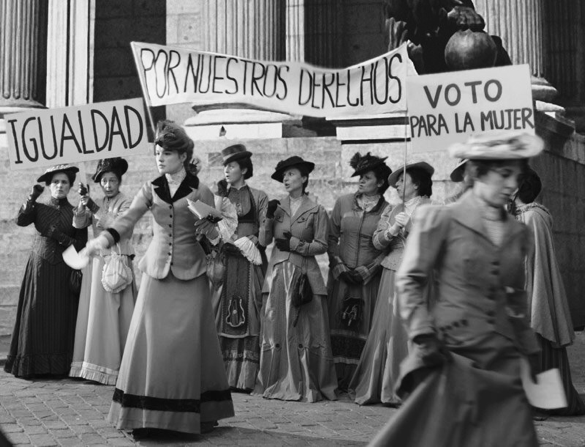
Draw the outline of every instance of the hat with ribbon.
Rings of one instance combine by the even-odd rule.
[[[37,180],[39,183],[43,182],[47,183],[51,182],[53,175],[57,173],[64,173],[68,175],[68,176],[72,175],[74,177],[79,170],[76,166],[69,164],[59,164],[61,165],[56,165],[48,168]]]
[[[221,153],[223,160],[223,164],[224,166],[234,161],[243,160],[241,159],[250,158],[253,154],[247,150],[245,146],[241,144],[236,144],[228,147],[222,150]]]
[[[112,172],[117,175],[118,178],[120,178],[127,172],[128,168],[128,164],[126,160],[120,157],[113,158],[103,159],[98,162],[95,173],[92,177],[95,183],[99,183],[103,174],[107,172]]]
[[[497,133],[479,134],[471,136],[465,143],[457,143],[452,145],[449,149],[449,154],[455,158],[465,158],[471,160],[513,160],[530,158],[540,154],[544,148],[544,142],[540,137],[523,132],[515,131],[507,131]]]
[[[405,167],[401,167],[392,172],[388,178],[388,182],[391,187],[396,187],[396,184],[400,176],[406,171],[413,169],[418,169],[427,172],[431,177],[435,171],[435,170],[431,165],[423,161],[413,163],[409,164],[408,163]]]
[[[308,174],[314,170],[315,164],[304,160],[298,156],[292,156],[284,160],[279,161],[275,169],[275,171],[270,177],[282,183],[285,170],[292,168],[298,168],[304,173]]]
[[[386,166],[385,160],[389,157],[380,157],[372,155],[368,152],[367,154],[363,156],[359,153],[354,154],[350,161],[350,165],[354,170],[352,177],[361,175],[365,173],[376,169],[381,166],[385,166],[387,167],[389,172],[385,175],[387,176],[392,172],[390,168]]]

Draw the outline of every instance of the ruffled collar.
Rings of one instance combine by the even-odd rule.
[[[184,167],[183,166],[180,170],[174,173],[170,174],[165,174],[165,176],[169,185],[180,185],[185,178],[186,176],[186,171]]]

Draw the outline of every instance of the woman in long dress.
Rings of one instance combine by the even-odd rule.
[[[398,195],[405,200],[393,208],[388,207],[382,215],[373,236],[373,244],[376,249],[390,251],[382,262],[383,270],[371,330],[357,368],[350,384],[350,394],[360,406],[380,402],[397,407],[401,401],[394,391],[394,387],[399,375],[401,362],[405,359],[408,353],[408,336],[400,318],[399,304],[395,292],[396,272],[402,260],[406,240],[412,228],[412,217],[419,206],[430,203],[432,192],[432,176],[435,168],[425,162],[416,162],[395,171],[389,177],[389,185],[397,189]]]
[[[382,270],[381,263],[386,251],[374,247],[372,238],[382,214],[388,205],[383,195],[388,188],[388,177],[392,172],[382,158],[368,154],[362,156],[357,152],[349,163],[354,170],[353,176],[359,176],[359,184],[357,192],[341,196],[335,203],[330,220],[328,247],[330,266],[328,285],[328,301],[332,348],[340,390],[346,390],[357,366],[372,324]]]
[[[74,355],[69,375],[99,382],[108,385],[115,385],[130,324],[137,294],[137,288],[133,276],[132,260],[135,256],[131,241],[131,231],[110,249],[105,250],[94,258],[88,274],[84,275],[76,328]],[[123,176],[128,168],[128,163],[122,158],[101,159],[92,178],[102,189],[104,197],[94,202],[84,185],[80,188],[82,198],[72,224],[77,228],[83,228],[92,223],[94,236],[109,227],[115,219],[129,209],[132,200],[120,191]],[[123,257],[123,261],[132,273],[132,281],[121,290],[114,293],[106,290],[102,282],[102,275],[105,262],[113,252]]]
[[[153,216],[153,238],[139,266],[143,273],[140,287],[108,419],[120,429],[163,429],[196,434],[211,430],[218,420],[233,416],[234,410],[222,360],[212,312],[209,285],[206,275],[206,257],[199,240],[205,236],[213,243],[219,239],[219,232],[208,219],[197,219],[189,209],[187,200],[202,202],[214,207],[214,195],[187,168],[193,152],[193,142],[181,127],[170,121],[158,122],[155,144],[157,166],[161,176],[143,185],[127,211],[116,219],[107,230],[88,243],[88,250],[92,252],[111,247],[129,232],[143,215],[150,210]],[[134,433],[141,436],[144,432]]]
[[[534,251],[526,258],[526,285],[530,325],[535,332],[541,349],[540,360],[540,369],[544,371],[554,368],[559,368],[568,404],[566,408],[545,411],[546,413],[556,415],[581,415],[585,413],[585,405],[572,383],[570,366],[566,348],[572,344],[574,339],[573,325],[562,277],[556,257],[553,236],[553,218],[548,209],[535,201],[542,188],[540,177],[534,170],[528,169],[522,177],[519,189],[515,196],[515,217],[530,228],[534,237]]]
[[[260,243],[266,247],[275,237],[275,246],[272,252],[263,289],[263,303],[261,317],[260,367],[254,394],[273,399],[314,402],[323,399],[336,400],[337,381],[331,349],[326,301],[327,294],[322,275],[315,256],[327,252],[328,217],[325,209],[310,199],[305,190],[314,164],[295,155],[278,163],[272,178],[282,183],[289,195],[279,200],[271,200],[268,206],[266,219],[260,234]],[[301,295],[300,279],[305,274],[312,291]],[[305,297],[305,303],[300,300],[301,296]]]
[[[444,206],[429,206],[419,210],[396,281],[402,316],[407,328],[412,348],[403,366],[398,392],[405,400],[398,412],[370,445],[458,447],[476,446],[489,447],[536,447],[538,443],[532,419],[532,411],[524,392],[521,380],[522,356],[526,357],[533,376],[537,372],[539,347],[527,319],[524,260],[532,245],[530,230],[506,213],[505,206],[516,189],[527,158],[539,154],[543,148],[543,141],[535,136],[516,132],[473,136],[467,143],[454,145],[450,150],[452,156],[468,159],[466,167],[472,186],[457,202]],[[432,281],[432,303],[424,292]]]
[[[212,299],[220,343],[229,386],[233,389],[248,392],[253,390],[257,375],[260,355],[259,337],[260,333],[260,311],[262,304],[262,286],[264,279],[262,264],[264,247],[259,244],[259,231],[261,224],[265,220],[268,201],[266,194],[247,185],[246,181],[253,176],[252,154],[242,144],[236,144],[222,150],[226,185],[220,189],[220,195],[227,198],[236,208],[238,223],[236,230],[232,237],[221,245],[221,253],[225,267],[222,284],[213,289]]]
[[[68,374],[72,359],[79,292],[71,289],[70,280],[73,270],[64,262],[62,254],[66,248],[72,245],[79,251],[87,242],[87,228],[77,229],[72,226],[74,208],[66,198],[75,180],[75,174],[79,168],[69,165],[58,165],[48,169],[37,181],[44,182],[50,191],[51,197],[47,203],[36,202],[45,188],[40,185],[34,185],[27,200],[19,210],[16,222],[18,226],[34,225],[37,232],[32,244],[32,250],[28,260],[20,291],[16,320],[6,364],[3,369],[17,377],[28,378],[43,375],[64,376]]]

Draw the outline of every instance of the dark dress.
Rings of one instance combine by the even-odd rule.
[[[15,326],[5,368],[6,372],[25,378],[44,374],[57,375],[67,375],[71,365],[73,350],[78,301],[78,294],[71,291],[69,286],[72,270],[63,260],[62,253],[69,246],[73,244],[78,251],[87,243],[87,229],[77,229],[72,226],[73,216],[73,206],[65,199],[51,199],[48,204],[28,202],[20,208],[16,221],[18,226],[27,226],[34,223],[37,232],[32,245],[32,249],[26,268],[20,292]],[[48,237],[52,226],[57,230],[52,237]]]

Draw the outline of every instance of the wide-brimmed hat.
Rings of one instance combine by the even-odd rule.
[[[465,166],[468,160],[466,159],[461,159],[453,170],[450,175],[450,179],[454,182],[458,183],[463,181]]]
[[[352,177],[361,175],[365,173],[373,170],[381,166],[386,166],[385,161],[388,157],[380,157],[372,155],[368,152],[367,154],[363,156],[359,153],[354,154],[350,161],[350,165],[354,170]],[[388,176],[392,171],[388,166]]]
[[[253,154],[247,150],[245,146],[241,144],[236,144],[226,148],[221,151],[224,166],[234,161],[242,160],[243,159],[250,158]]]
[[[418,169],[422,170],[426,172],[431,176],[432,176],[435,170],[431,165],[426,162],[423,161],[407,164],[405,168],[403,167],[398,168],[396,171],[392,172],[388,178],[388,182],[391,187],[395,187],[398,180],[405,170],[407,171],[411,169]]]
[[[531,158],[541,153],[544,148],[544,141],[538,136],[516,131],[510,132],[510,131],[505,132],[473,135],[464,143],[456,143],[449,148],[450,155],[455,158],[465,158],[471,160],[513,160]]]
[[[54,174],[62,172],[62,173],[75,175],[79,170],[76,166],[69,164],[63,164],[59,165],[56,165],[48,168],[37,180],[37,182],[41,183],[43,182],[48,183],[51,181]]]
[[[112,172],[116,174],[120,178],[127,172],[128,168],[128,164],[126,160],[120,157],[113,158],[103,159],[99,161],[97,166],[96,171],[92,178],[94,182],[99,183],[103,174],[107,172]]]
[[[279,161],[275,169],[275,172],[270,177],[282,183],[284,171],[289,168],[296,167],[308,174],[314,170],[315,164],[304,160],[298,156],[293,156],[283,160]]]

